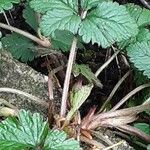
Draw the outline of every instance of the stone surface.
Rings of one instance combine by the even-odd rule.
[[[45,76],[37,72],[28,66],[28,65],[21,63],[18,61],[14,59],[6,52],[1,50],[0,53],[0,88],[4,87],[21,90],[21,91],[26,92],[35,96],[41,99],[41,101],[48,101],[47,82],[48,78]],[[39,105],[35,104],[36,103],[27,98],[26,97],[15,94],[3,92],[1,93],[0,94],[0,98],[2,98],[8,101],[12,104],[16,106],[17,108],[22,109],[31,110],[29,111],[36,112],[45,113],[46,111],[46,109]]]

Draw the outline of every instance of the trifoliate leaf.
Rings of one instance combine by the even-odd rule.
[[[150,10],[149,10],[145,8],[141,8],[140,6],[132,4],[127,4],[126,6],[128,11],[133,18],[134,18],[138,25],[138,26],[149,25],[150,23]]]
[[[82,148],[80,148],[79,143],[79,142],[71,138],[72,139],[67,139],[67,137],[66,133],[62,131],[55,130],[50,132],[49,132],[44,145],[44,150],[82,150]]]
[[[58,29],[59,30],[67,30],[73,33],[74,34],[76,34],[78,29],[81,22],[81,20],[77,13],[72,9],[70,9],[70,5],[69,4],[65,4],[64,6],[63,4],[61,8],[57,8],[47,12],[45,15],[43,15],[40,25],[42,31],[45,36],[51,36],[54,31]],[[63,1],[60,1],[60,5],[62,2]]]
[[[36,32],[38,28],[38,22],[36,18],[36,15],[32,8],[28,5],[28,4],[27,2],[23,11],[23,16],[27,24],[28,23],[32,28],[32,30],[33,28]]]
[[[150,78],[150,41],[145,42],[146,41],[139,43],[138,41],[137,43],[130,45],[131,46],[127,47],[127,51],[129,58],[130,56],[130,61],[133,62],[134,66],[140,70],[141,71],[143,71],[143,74],[149,77],[147,78]]]
[[[65,52],[65,51],[69,51],[73,40],[74,36],[71,32],[63,30],[56,30],[52,39],[51,38],[52,48],[58,50],[60,49]],[[78,37],[78,41],[77,46],[79,48],[83,48],[83,45],[82,45],[80,37]]]
[[[30,5],[34,10],[40,13],[46,13],[44,12],[50,11],[54,9],[59,9],[63,10],[62,9],[70,11],[72,11],[76,14],[78,11],[78,0],[31,0]]]
[[[119,6],[119,4],[115,2],[116,3],[108,2],[104,2],[102,3],[101,3],[93,10],[89,13],[85,19],[81,24],[79,31],[79,35],[82,36],[84,42],[88,43],[88,42],[92,41],[92,43],[97,43],[103,47],[104,48],[105,48],[116,42],[119,42],[125,39],[129,39],[131,36],[135,36],[138,32],[138,29],[134,19],[131,18],[127,11],[125,6]]]
[[[91,70],[89,67],[89,66],[82,64],[78,65],[80,64],[75,64],[73,67],[73,73],[76,77],[77,76],[80,74],[84,76],[89,82],[89,83],[93,83],[98,86],[101,87],[102,87],[102,85],[100,81],[99,80]]]
[[[138,123],[134,124],[134,128],[135,127],[139,129],[145,133],[146,134],[150,135],[150,125],[145,123]]]
[[[30,113],[23,110],[19,112],[18,119],[11,117],[12,118],[8,118],[0,123],[0,149],[3,150],[7,149],[8,150],[24,150],[28,148],[34,148],[38,146],[44,142],[42,141],[46,138],[48,131],[48,127],[47,122],[43,122],[43,118],[38,114],[36,113],[32,115]]]
[[[5,36],[7,37],[2,38],[2,40],[3,48],[4,48],[9,51],[10,51],[10,52],[13,56],[14,57],[17,59],[21,59],[21,61],[26,62],[29,60],[30,61],[34,59],[34,58],[37,54],[36,52],[32,51],[32,49],[34,46],[29,39],[22,36],[18,34],[14,33],[10,34]]]
[[[83,104],[90,94],[93,87],[93,84],[88,84],[90,85],[81,86],[80,88],[76,87],[73,88],[71,92],[70,100],[71,104],[71,109],[68,113],[66,118],[67,118],[68,121],[72,118],[73,114],[79,109],[82,104]]]
[[[1,0],[0,3],[0,13],[5,12],[3,11],[8,10],[12,8],[13,7],[13,3],[18,3],[21,1],[19,0]]]
[[[111,0],[82,0],[81,3],[82,9],[84,10],[88,10],[92,8],[92,7],[96,7],[99,3],[110,1],[113,1]]]

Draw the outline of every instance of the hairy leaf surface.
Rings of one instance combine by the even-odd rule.
[[[48,132],[48,129],[47,122],[43,122],[43,118],[38,114],[36,113],[32,115],[28,112],[22,110],[19,114],[18,119],[18,120],[15,118],[9,118],[4,121],[3,120],[0,124],[0,148],[2,149],[15,150],[23,149],[32,147],[32,148],[36,146],[42,142],[45,138]]]
[[[133,18],[134,18],[138,25],[139,26],[149,25],[150,23],[150,10],[149,10],[145,8],[141,8],[140,6],[132,4],[127,4],[126,6],[128,11]]]
[[[30,4],[32,8],[36,11],[40,13],[44,13],[48,11],[50,11],[54,9],[67,9],[69,11],[74,11],[72,12],[77,13],[78,9],[78,0],[31,0]]]
[[[131,36],[135,36],[138,32],[138,30],[137,26],[135,22],[130,16],[126,10],[126,7],[124,6],[119,6],[119,4],[118,3],[106,2],[102,2],[104,3],[100,3],[97,8],[90,12],[87,16],[83,21],[79,30],[79,34],[83,37],[83,41],[87,43],[91,41],[93,42],[91,43],[97,43],[103,47],[104,48],[108,47],[109,46],[117,41],[119,42],[125,39],[127,39],[131,37]]]
[[[26,3],[25,8],[23,11],[23,16],[27,24],[28,23],[32,28],[32,30],[33,28],[36,32],[38,28],[38,22],[36,18],[36,15],[32,8],[27,4],[29,3]]]
[[[71,138],[72,139],[67,139],[67,134],[65,132],[61,131],[61,132],[57,130],[55,130],[53,131],[48,133],[48,135],[45,142],[44,149],[45,150],[82,150],[82,148],[80,148],[78,141],[75,141],[75,140]]]
[[[22,36],[18,34],[14,33],[10,34],[5,36],[7,37],[2,38],[2,40],[3,48],[4,48],[9,51],[10,51],[14,58],[15,57],[16,59],[20,59],[24,62],[27,62],[29,59],[29,61],[33,60],[33,59],[37,54],[36,52],[32,51],[32,49],[34,46],[29,39]]]
[[[150,41],[145,41],[140,43],[138,42],[136,43],[131,45],[127,48],[128,56],[130,57],[130,61],[133,62],[133,63],[137,69],[138,68],[141,71],[143,71],[143,74],[149,77],[147,78],[150,78]]]
[[[56,30],[52,39],[51,38],[52,48],[58,50],[60,49],[65,52],[65,51],[69,51],[70,47],[71,47],[72,41],[74,36],[71,32],[63,30]],[[81,38],[79,36],[78,38],[78,42],[77,47],[79,48],[83,48],[83,46],[81,42]]]
[[[150,135],[150,125],[145,123],[138,123],[134,124],[134,128],[135,127],[139,129],[145,133],[146,134]]]
[[[137,42],[150,41],[150,31],[149,30],[144,28],[140,28],[140,29],[137,35],[134,37],[129,38],[128,40],[124,40],[118,43],[117,44],[119,48],[119,49],[123,49],[127,47],[131,44],[135,44]]]
[[[73,33],[74,34],[76,34],[78,29],[81,22],[81,21],[80,17],[76,14],[74,14],[74,12],[70,10],[68,10],[67,5],[65,8],[59,9],[53,9],[52,11],[48,11],[44,16],[43,14],[42,20],[40,24],[41,29],[44,35],[47,36],[51,36],[54,32],[54,31],[58,29],[59,30],[67,30]]]
[[[111,0],[82,0],[81,3],[82,9],[84,10],[88,10],[92,8],[92,7],[96,7],[99,3],[110,1],[113,1]]]
[[[30,4],[33,9],[34,7],[34,10],[43,13],[47,13],[43,15],[40,26],[42,31],[45,36],[50,36],[56,29],[61,30],[68,30],[75,34],[76,33],[77,33],[78,28],[81,21],[81,20],[78,14],[78,10],[77,6],[78,2],[77,0],[44,0],[46,1],[40,0],[32,0]]]
[[[18,3],[21,1],[19,0],[0,0],[0,13],[5,12],[3,11],[8,10],[12,8],[13,7],[13,3]]]
[[[63,131],[53,130],[49,131],[48,125],[47,121],[43,122],[43,118],[40,114],[36,113],[32,115],[29,111],[21,110],[18,114],[18,119],[14,117],[12,117],[8,118],[0,123],[0,150],[22,150],[33,149],[52,150],[81,150],[80,145],[79,147],[79,142],[73,139],[67,139],[67,134]]]

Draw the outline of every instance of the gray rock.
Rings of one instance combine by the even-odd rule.
[[[48,95],[47,80],[48,80],[47,76],[45,76],[37,72],[27,65],[20,62],[12,58],[10,54],[7,52],[3,50],[3,52],[1,49],[0,54],[0,88],[6,87],[8,88],[17,89],[22,91],[33,95],[37,97],[42,101],[40,102],[48,101]],[[2,98],[6,100],[20,109],[31,110],[29,111],[35,112],[46,113],[47,109],[42,106],[37,104],[26,97],[21,95],[9,93],[10,92],[1,92],[0,94],[0,98]]]

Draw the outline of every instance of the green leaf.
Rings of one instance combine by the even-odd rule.
[[[72,139],[67,139],[67,136],[65,132],[61,131],[61,132],[57,130],[55,130],[50,132],[49,132],[44,145],[44,150],[82,150],[79,145],[79,142],[71,138]]]
[[[136,40],[137,42],[150,41],[150,31],[148,29],[142,28],[141,28],[136,38],[138,39]]]
[[[4,48],[9,51],[10,51],[14,58],[15,57],[17,59],[21,59],[21,61],[25,62],[30,61],[34,59],[35,56],[36,58],[37,53],[33,51],[32,50],[32,49],[34,46],[29,39],[22,36],[18,34],[14,33],[10,34],[5,36],[7,37],[2,38],[2,40],[3,48]]]
[[[27,148],[32,148],[37,146],[41,144],[46,137],[48,132],[48,127],[47,122],[43,122],[43,118],[37,113],[36,113],[32,115],[30,113],[23,110],[19,112],[18,119],[12,117],[8,118],[0,123],[0,148],[1,150],[5,149],[10,150],[20,150],[20,149],[24,150]]]
[[[73,139],[67,139],[67,135],[62,131],[55,130],[49,131],[48,125],[47,121],[43,122],[43,117],[39,115],[41,114],[35,113],[32,115],[29,111],[21,110],[18,114],[18,119],[13,117],[8,118],[0,123],[0,150],[22,150],[33,149],[52,150],[81,150],[80,145],[79,147],[79,142]]]
[[[92,8],[92,7],[96,7],[99,3],[110,1],[113,1],[111,0],[82,0],[81,3],[82,9],[84,10],[88,10]]]
[[[72,10],[75,13],[79,12],[78,11],[78,0],[31,0],[30,5],[34,10],[40,13],[44,13],[48,11],[50,11],[54,9],[64,10],[63,9],[65,10],[63,11],[67,10],[71,12]]]
[[[134,124],[134,128],[135,127],[139,129],[145,133],[146,134],[150,135],[150,125],[145,123],[138,123]]]
[[[69,31],[61,30],[56,30],[52,39],[51,38],[52,48],[58,50],[60,49],[65,52],[65,51],[69,51],[73,40],[74,35],[70,32]],[[82,42],[79,36],[78,38],[78,42],[77,47],[79,48],[83,48],[83,46],[81,42]]]
[[[75,86],[75,88],[74,86],[71,92],[70,100],[71,102],[71,106],[72,106],[70,111],[68,112],[67,117],[66,117],[68,121],[71,119],[74,114],[80,107],[85,101],[88,97],[90,94],[93,87],[93,84],[89,84],[89,85],[82,86],[79,88]]]
[[[142,26],[149,25],[150,23],[150,10],[149,10],[145,8],[141,8],[140,6],[132,4],[127,4],[126,7],[131,16],[134,18],[138,25],[138,26]]]
[[[103,47],[104,48],[105,48],[116,42],[119,42],[123,40],[128,39],[132,36],[134,36],[138,33],[138,29],[134,19],[131,18],[127,11],[125,6],[119,6],[119,4],[115,2],[116,3],[108,2],[102,2],[104,3],[100,3],[96,8],[97,9],[92,10],[83,21],[81,24],[79,31],[79,35],[82,36],[84,42],[88,43],[88,42],[92,41],[92,43],[97,43]]]
[[[81,74],[90,82],[88,83],[93,83],[98,86],[101,87],[102,85],[100,81],[99,80],[91,70],[89,67],[89,66],[82,64],[78,65],[80,64],[75,64],[73,67],[73,73],[76,77],[77,76]]]
[[[68,30],[75,34],[77,31],[79,27],[81,20],[78,14],[78,10],[77,6],[78,1],[76,0],[45,0],[44,4],[43,1],[43,0],[32,0],[30,4],[32,8],[36,11],[43,13],[47,13],[43,15],[40,26],[42,31],[45,36],[51,36],[52,34],[56,29],[61,30]]]
[[[48,11],[45,15],[43,15],[40,25],[42,31],[45,36],[51,36],[55,30],[67,30],[73,33],[74,34],[76,34],[78,29],[81,22],[81,21],[80,17],[79,17],[76,12],[76,14],[74,14],[74,11],[67,8],[69,7],[65,5],[67,7],[63,7],[60,9],[53,9],[52,11]]]
[[[150,150],[150,144],[148,144],[147,149],[148,150]]]
[[[138,33],[135,37],[131,37],[130,39],[121,41],[122,42],[117,43],[117,44],[119,48],[119,49],[123,49],[127,47],[131,44],[135,44],[137,42],[150,41],[150,33],[148,29],[142,28],[141,28]]]
[[[134,66],[140,70],[140,71],[144,71],[143,74],[149,77],[147,78],[150,78],[150,41],[145,42],[145,41],[140,43],[138,42],[129,46],[127,49],[128,56],[130,57],[130,61],[134,63]]]
[[[0,13],[2,13],[6,10],[8,10],[12,8],[13,7],[13,3],[18,3],[21,1],[19,0],[1,0],[0,3]]]
[[[38,28],[38,23],[35,12],[33,10],[29,5],[27,2],[23,11],[23,16],[27,24],[28,23],[32,28],[32,30],[33,28],[36,32]]]

